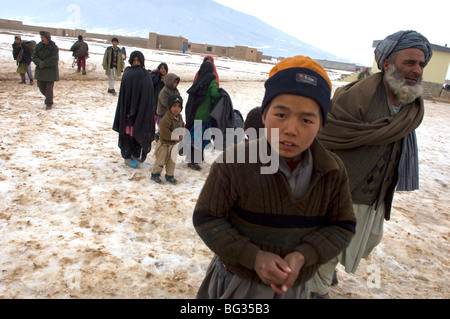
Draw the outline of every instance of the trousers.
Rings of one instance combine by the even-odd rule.
[[[309,282],[310,291],[322,295],[327,293],[332,281],[333,273],[339,262],[344,266],[347,273],[355,273],[362,258],[367,258],[375,247],[381,242],[383,231],[385,211],[385,206],[381,203],[376,209],[375,205],[370,206],[359,204],[354,204],[353,207],[357,221],[356,232],[349,245],[344,252],[327,263],[321,265],[316,273]]]
[[[40,91],[45,97],[45,104],[48,106],[52,106],[53,104],[53,96],[54,98],[53,92],[54,86],[54,82],[40,81],[38,81],[37,84]]]

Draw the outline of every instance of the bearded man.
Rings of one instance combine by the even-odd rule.
[[[327,123],[319,137],[323,145],[334,152],[344,161],[349,177],[354,209],[357,220],[356,234],[347,249],[337,258],[322,266],[309,284],[312,298],[328,298],[328,289],[331,283],[337,284],[335,268],[339,261],[345,268],[345,272],[355,273],[361,259],[366,258],[382,239],[384,220],[389,220],[395,190],[409,191],[418,189],[418,151],[415,130],[422,122],[424,115],[424,103],[421,97],[422,89],[422,73],[432,55],[431,45],[424,36],[414,31],[398,31],[379,43],[375,50],[375,58],[381,72],[359,81],[351,83],[336,90]]]

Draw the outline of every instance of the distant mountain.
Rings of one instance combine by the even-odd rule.
[[[28,24],[47,26],[84,29],[90,32],[134,36],[147,38],[150,32],[155,32],[163,35],[182,36],[195,43],[206,43],[224,46],[233,46],[238,45],[254,47],[266,55],[277,57],[281,56],[306,55],[316,59],[322,59],[345,62],[349,61],[321,50],[279,30],[254,17],[232,9],[210,0],[153,0],[149,1],[135,0],[120,1],[112,0],[79,1],[73,0],[21,0],[2,7],[0,18],[18,20]]]

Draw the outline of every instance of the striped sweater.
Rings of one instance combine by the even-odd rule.
[[[336,155],[328,151],[316,140],[311,147],[313,159],[313,171],[310,186],[306,195],[299,199],[295,199],[286,178],[280,171],[270,175],[261,174],[262,163],[248,163],[249,143],[237,145],[246,148],[247,162],[234,164],[224,163],[214,163],[202,190],[194,210],[193,221],[196,231],[205,243],[232,272],[243,278],[263,284],[253,268],[259,249],[277,254],[283,258],[295,250],[305,255],[305,264],[296,281],[296,286],[307,281],[315,272],[319,265],[327,262],[340,253],[347,247],[355,231],[356,221],[353,210],[347,175],[344,165]]]

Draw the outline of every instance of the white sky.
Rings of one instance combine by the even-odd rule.
[[[371,66],[374,58],[372,45],[374,40],[381,40],[392,33],[402,30],[414,30],[423,34],[433,44],[441,45],[450,44],[450,0],[428,0],[424,1],[410,0],[380,0],[374,1],[346,0],[213,0],[234,9],[256,17],[272,26],[322,50],[353,62]]]

